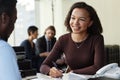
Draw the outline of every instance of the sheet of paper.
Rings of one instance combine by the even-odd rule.
[[[60,78],[53,78],[49,76],[39,73],[37,73],[38,80],[63,80]]]
[[[73,73],[64,73],[62,78],[53,78],[49,76],[39,73],[37,73],[38,80],[87,80],[93,76],[94,75],[81,75]]]
[[[64,76],[63,75],[62,80],[89,80],[87,79],[92,78],[93,75],[87,75],[77,74],[70,72],[71,73],[63,74]]]

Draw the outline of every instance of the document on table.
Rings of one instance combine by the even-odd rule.
[[[64,77],[63,75],[62,80],[89,80],[87,79],[92,78],[93,75],[88,75],[78,74],[70,72],[71,73],[64,74]]]
[[[49,76],[39,73],[37,73],[38,80],[62,80],[62,78],[53,78]]]
[[[37,73],[38,80],[87,80],[93,76],[94,75],[81,75],[73,73],[69,72],[71,73],[64,73],[62,78],[53,78],[49,76],[39,73]]]

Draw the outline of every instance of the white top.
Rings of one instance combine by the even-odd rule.
[[[18,68],[16,55],[12,47],[6,42],[2,40],[0,40],[0,80],[22,80],[21,76],[20,75],[19,69]]]

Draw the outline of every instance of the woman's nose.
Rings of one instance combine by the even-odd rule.
[[[74,24],[79,24],[79,20],[76,19],[74,22]]]

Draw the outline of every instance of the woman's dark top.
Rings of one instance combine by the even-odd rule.
[[[57,59],[61,54],[62,53],[64,53],[66,58],[65,59],[67,65],[69,65],[69,66],[74,73],[85,74],[95,74],[97,70],[101,68],[104,64],[105,53],[104,52],[104,40],[102,35],[89,35],[86,40],[83,41],[79,43],[75,43],[72,39],[71,37],[71,33],[67,33],[69,34],[66,34],[60,37],[58,41],[57,41],[50,54],[43,63],[40,69],[41,73],[48,74],[49,70],[50,72],[50,67],[54,66],[52,64],[53,60],[55,62]],[[80,46],[78,49],[77,46]]]
[[[33,41],[33,48],[31,45],[28,39],[25,40],[19,45],[22,46],[25,48],[26,55],[26,59],[30,59],[32,61],[32,65],[35,69],[37,65],[37,57],[35,53],[35,43]]]

